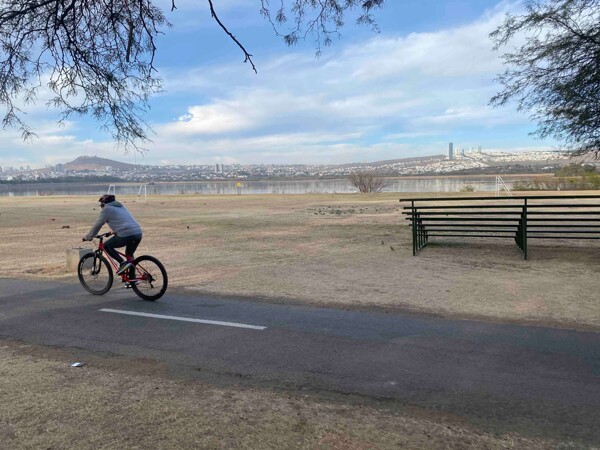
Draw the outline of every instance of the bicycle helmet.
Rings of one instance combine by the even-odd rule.
[[[115,195],[107,194],[105,194],[100,197],[98,201],[100,202],[102,207],[107,203],[108,203],[112,202],[116,200]]]

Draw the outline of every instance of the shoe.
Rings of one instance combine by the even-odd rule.
[[[118,275],[122,275],[128,269],[132,267],[133,267],[132,263],[128,261],[125,261],[120,264],[119,268],[116,273]]]

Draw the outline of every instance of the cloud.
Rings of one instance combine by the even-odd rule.
[[[252,118],[235,108],[235,104],[230,102],[223,102],[215,105],[197,106],[193,106],[189,108],[186,114],[182,116],[175,122],[164,126],[162,130],[167,133],[177,135],[187,135],[220,134],[232,131],[240,131],[252,126]]]
[[[246,163],[340,163],[370,159],[386,159],[442,153],[456,134],[468,141],[467,133],[478,133],[476,143],[488,148],[508,146],[505,136],[512,135],[516,146],[528,147],[527,120],[510,108],[494,109],[488,106],[488,101],[498,88],[493,80],[502,69],[498,54],[494,51],[487,35],[502,22],[507,4],[503,3],[471,23],[434,32],[403,34],[386,32],[361,42],[343,41],[325,52],[321,58],[315,58],[312,50],[304,52],[291,50],[265,58],[272,50],[265,47],[257,76],[237,60],[230,63],[197,67],[160,67],[166,91],[152,98],[154,115],[149,118],[156,133],[143,162],[176,161],[191,163],[235,162]],[[62,134],[68,137],[60,154],[81,149],[106,152],[103,156],[118,155],[118,150],[108,143],[90,141],[77,126],[71,126],[69,130],[48,132],[48,136]],[[180,13],[187,7],[201,9],[207,6],[183,1],[177,3]],[[239,2],[232,1],[219,7],[235,9],[240,6]],[[44,146],[56,144],[45,140]],[[522,135],[512,132],[517,127]]]
[[[496,90],[493,79],[502,66],[487,36],[503,20],[504,10],[497,9],[483,15],[479,20],[461,27],[433,32],[394,36],[381,36],[329,51],[322,59],[315,59],[311,52],[295,52],[272,58],[261,67],[258,77],[249,77],[234,64],[204,69],[201,73],[196,69],[166,80],[167,87],[210,86],[211,97],[201,98],[202,104],[189,104],[176,121],[156,126],[156,148],[161,152],[163,141],[203,148],[199,156],[203,160],[214,158],[216,149],[244,162],[288,161],[301,152],[310,161],[344,162],[341,158],[363,151],[367,154],[396,138],[396,148],[408,154],[407,142],[425,141],[429,137],[451,136],[457,128],[466,126],[489,129],[524,121],[522,117],[507,109],[493,109],[486,104]],[[319,141],[324,134],[338,138],[328,141]],[[420,145],[421,151],[430,151],[426,145]],[[310,137],[310,143],[297,137]]]
[[[459,28],[430,33],[414,33],[405,37],[374,39],[368,45],[349,48],[344,53],[344,57],[355,57],[362,62],[368,59],[368,64],[361,63],[357,65],[351,76],[364,80],[386,79],[402,75],[426,76],[435,79],[445,79],[481,76],[497,73],[501,68],[501,64],[496,55],[492,53],[492,44],[488,37],[489,33],[502,22],[503,14],[494,14],[479,21]]]

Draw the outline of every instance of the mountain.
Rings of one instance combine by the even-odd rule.
[[[110,167],[115,170],[130,170],[140,166],[138,165],[120,162],[94,156],[81,156],[72,161],[64,164],[64,168],[67,170],[75,170],[79,171],[88,170],[101,170]]]

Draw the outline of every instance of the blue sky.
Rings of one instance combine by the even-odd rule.
[[[355,25],[349,16],[341,38],[315,58],[315,44],[309,40],[289,49],[274,33],[270,25],[258,14],[260,1],[226,0],[214,2],[221,19],[252,54],[259,74],[253,72],[234,43],[213,23],[205,1],[177,0],[178,10],[170,12],[170,0],[158,0],[174,27],[159,39],[156,63],[166,91],[151,99],[151,110],[147,118],[154,131],[147,153],[122,152],[91,119],[74,119],[61,128],[56,124],[57,112],[47,109],[42,99],[29,109],[27,119],[39,135],[30,142],[22,142],[17,130],[1,130],[0,166],[42,166],[69,161],[83,154],[146,164],[285,163],[296,164],[365,162],[444,153],[450,141],[458,148],[482,146],[484,150],[550,150],[555,142],[537,140],[528,135],[536,127],[512,106],[497,108],[488,107],[489,98],[500,88],[493,80],[503,67],[487,35],[500,24],[507,10],[518,11],[519,2],[483,0],[388,0],[385,8],[375,14],[381,30],[377,35],[368,28]]]

